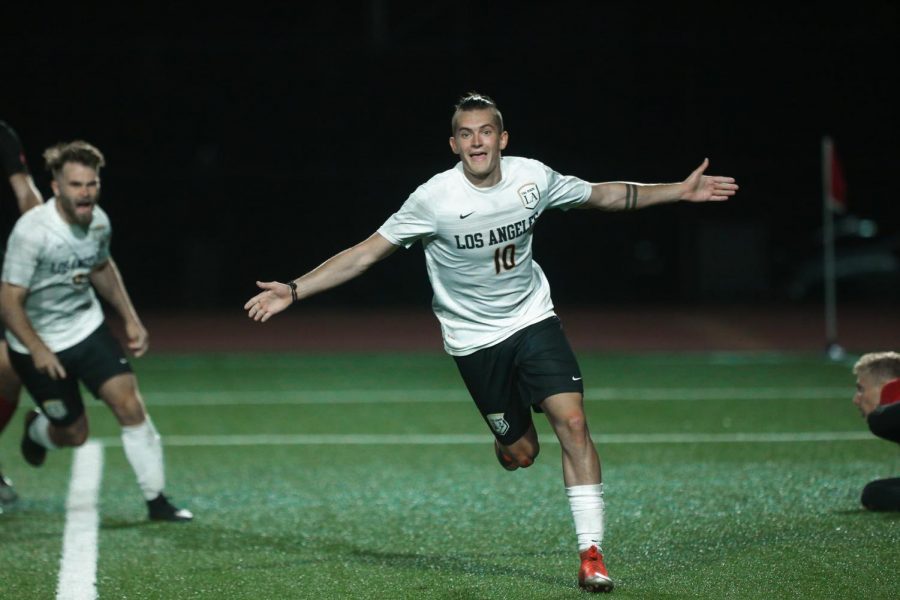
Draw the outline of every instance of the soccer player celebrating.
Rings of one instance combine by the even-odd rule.
[[[589,432],[584,410],[582,374],[552,305],[547,278],[532,257],[532,231],[546,209],[595,208],[605,210],[631,210],[678,200],[697,202],[726,200],[738,190],[732,178],[705,176],[706,160],[682,183],[650,185],[620,182],[592,184],[572,176],[563,176],[536,160],[501,156],[510,139],[499,110],[491,98],[473,92],[460,99],[452,116],[449,146],[461,160],[452,168],[429,179],[369,238],[329,259],[305,275],[288,283],[256,282],[264,290],[244,304],[250,318],[264,322],[294,302],[347,282],[398,249],[422,241],[427,269],[434,294],[433,310],[441,326],[445,350],[453,356],[472,398],[495,437],[494,451],[502,467],[512,471],[532,465],[540,449],[531,411],[544,413],[561,445],[563,477],[572,512],[581,560],[579,586],[591,591],[610,591],[614,585],[603,562],[604,507],[600,462]]]
[[[876,352],[863,355],[853,367],[853,374],[857,376],[856,391],[853,400],[874,435],[900,444],[900,352]],[[861,498],[861,502],[865,508],[875,511],[900,511],[900,478],[889,478],[872,481],[864,487]]]
[[[84,444],[88,436],[88,423],[79,386],[80,381],[110,408],[122,428],[123,448],[147,503],[151,520],[186,521],[193,519],[190,511],[174,507],[163,493],[165,486],[162,441],[147,413],[128,359],[104,322],[104,316],[95,289],[122,317],[130,351],[138,358],[148,349],[148,335],[135,310],[110,252],[111,224],[106,214],[98,205],[100,193],[100,169],[106,161],[98,149],[82,140],[50,147],[44,154],[55,197],[20,217],[10,235],[0,283],[0,312],[6,325],[12,366],[40,408],[27,414],[21,448],[24,457],[33,467],[43,465],[48,450]]]
[[[8,124],[0,120],[0,165],[7,176],[18,206],[19,211],[23,213],[43,202],[40,192],[38,191],[30,174],[21,143],[17,134]],[[21,384],[9,362],[6,343],[0,329],[0,434],[4,430],[11,419],[18,405]],[[0,505],[13,503],[18,498],[10,480],[0,472]]]

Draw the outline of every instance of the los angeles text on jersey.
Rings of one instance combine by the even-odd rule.
[[[53,262],[49,263],[48,267],[50,272],[54,274],[64,274],[76,269],[92,269],[100,261],[101,253],[99,250],[95,255],[85,258],[74,256],[63,261]]]
[[[485,237],[488,237],[488,247],[514,240],[528,233],[541,213],[536,213],[525,219],[519,220],[511,224],[499,227],[493,228],[487,232],[479,232],[470,234],[454,235],[456,245],[458,249],[472,249],[483,248]]]

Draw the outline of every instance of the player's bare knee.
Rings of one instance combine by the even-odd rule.
[[[567,430],[568,434],[575,437],[584,436],[586,437],[587,433],[587,425],[585,416],[583,412],[569,414],[564,420],[564,426]]]
[[[120,425],[125,426],[132,426],[139,425],[146,420],[146,411],[142,402],[138,396],[134,395],[118,398],[113,401],[108,401],[109,405]]]
[[[62,427],[55,427],[51,433],[51,439],[57,445],[63,447],[76,447],[81,446],[87,441],[89,431],[86,421],[79,421],[68,426]]]

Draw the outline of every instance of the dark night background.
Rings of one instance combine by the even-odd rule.
[[[805,259],[820,267],[821,187],[821,136],[832,135],[845,172],[851,215],[877,222],[876,236],[841,239],[838,252],[850,270],[839,288],[841,301],[896,307],[900,296],[900,216],[894,183],[900,163],[897,120],[898,7],[893,2],[845,3],[837,10],[815,4],[665,7],[632,3],[402,3],[371,1],[302,4],[259,3],[236,10],[156,6],[93,14],[85,7],[0,9],[5,73],[0,86],[0,117],[18,129],[39,188],[49,197],[49,182],[41,163],[41,150],[58,141],[84,137],[105,151],[102,203],[114,222],[113,250],[138,309],[235,309],[255,292],[254,281],[295,277],[373,232],[419,184],[456,162],[447,145],[451,108],[460,94],[474,89],[496,98],[511,136],[506,154],[537,158],[559,171],[591,180],[678,181],[709,156],[711,174],[734,175],[742,190],[729,204],[665,206],[630,214],[551,211],[536,230],[535,250],[559,304],[820,303],[821,288],[796,286]],[[314,305],[429,305],[430,295],[420,245],[376,266],[370,274],[310,301]],[[5,236],[15,216],[14,202],[4,196],[2,224]]]

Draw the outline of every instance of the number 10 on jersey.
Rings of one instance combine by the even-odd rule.
[[[494,259],[495,273],[500,274],[501,272],[510,270],[516,266],[515,259],[515,244],[510,244],[502,248],[498,248],[495,250]]]

